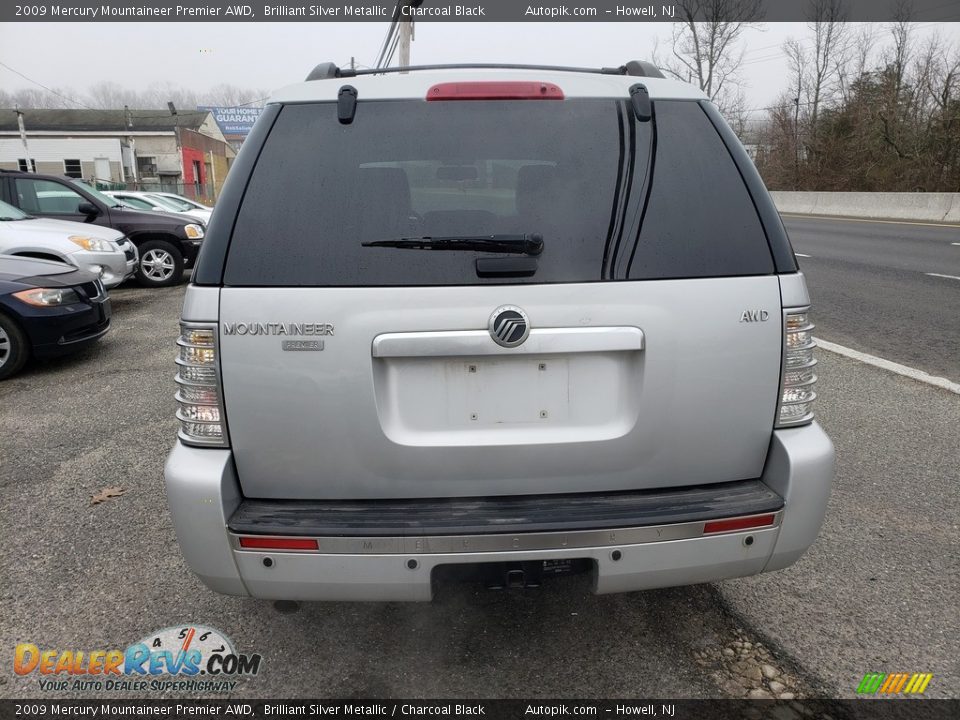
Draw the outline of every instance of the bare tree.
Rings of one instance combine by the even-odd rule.
[[[107,109],[121,108],[126,105],[134,107],[139,106],[139,98],[136,92],[122,87],[114,82],[106,81],[92,85],[88,93],[90,103],[93,107]]]
[[[781,117],[786,119],[789,124],[792,150],[793,190],[801,189],[800,163],[801,151],[800,104],[804,94],[808,72],[808,55],[802,43],[790,37],[783,45],[783,50],[788,60],[788,67],[790,71],[790,84],[787,92],[790,114],[781,111]]]
[[[71,89],[53,88],[54,92],[44,89],[30,87],[2,93],[4,98],[3,107],[18,107],[23,109],[44,108],[54,108],[58,109],[80,107],[78,103],[71,101],[73,95]]]
[[[889,28],[885,44],[876,27],[853,38],[849,44],[837,43],[832,53],[817,53],[817,27],[812,25],[805,45],[794,40],[785,44],[791,88],[780,97],[774,110],[769,113],[763,153],[758,155],[758,167],[770,187],[850,191],[960,191],[960,48],[936,35],[921,45],[915,40],[906,5],[900,5],[901,14]],[[846,70],[832,69],[847,56]],[[833,42],[825,37],[821,49]],[[818,94],[816,83],[822,81]]]
[[[743,49],[738,47],[738,43],[746,29],[756,25],[761,18],[761,0],[681,0],[676,4],[679,17],[672,27],[672,40],[671,57],[662,59],[654,57],[654,61],[668,73],[681,80],[694,83],[722,108],[735,104],[736,92],[729,87],[736,84],[736,76],[743,60]]]
[[[205,104],[223,106],[260,105],[270,93],[261,89],[242,88],[228,84],[219,84],[203,95]]]
[[[894,45],[888,59],[888,66],[893,73],[895,82],[894,87],[895,96],[898,95],[903,85],[904,76],[910,59],[910,45],[912,6],[911,0],[897,0],[891,32],[894,40]]]
[[[817,132],[817,126],[821,103],[837,86],[833,84],[845,63],[839,56],[846,53],[846,22],[847,14],[844,0],[811,0],[809,25],[814,37],[810,83],[810,132],[815,140]]]
[[[199,104],[197,94],[193,91],[174,84],[168,81],[163,83],[153,82],[143,91],[139,95],[142,107],[149,108],[165,108],[168,102],[172,102],[178,111],[192,110]]]
[[[848,36],[844,58],[845,68],[838,70],[838,89],[844,102],[849,101],[850,97],[851,81],[859,79],[868,72],[875,47],[874,35],[875,31],[870,24],[863,24],[853,34]]]

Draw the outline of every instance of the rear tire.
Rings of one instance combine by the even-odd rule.
[[[18,326],[5,315],[0,314],[0,380],[4,380],[18,372],[24,365],[29,357],[29,347],[26,336]]]
[[[179,284],[183,276],[184,266],[183,258],[179,250],[169,242],[159,241],[148,241],[139,247],[140,255],[137,272],[137,280],[143,287],[163,287]]]

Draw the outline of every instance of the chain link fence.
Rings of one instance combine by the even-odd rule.
[[[97,179],[93,182],[98,190],[165,192],[174,193],[207,205],[213,205],[215,198],[215,189],[213,183],[187,183],[174,179],[169,180],[157,179],[121,182],[109,182]]]

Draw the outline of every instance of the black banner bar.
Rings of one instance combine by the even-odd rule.
[[[53,700],[40,698],[31,700],[0,700],[0,718],[109,718],[126,717],[149,718],[241,718],[255,720],[298,718],[470,718],[523,719],[540,718],[659,718],[663,720],[732,720],[778,718],[832,718],[838,720],[952,720],[960,715],[960,700],[929,700],[925,699],[752,701],[748,700],[584,700],[572,699],[486,700],[263,700],[237,699],[229,701],[173,700]]]
[[[687,0],[656,2],[641,0],[567,0],[559,1],[485,0],[454,2],[443,0],[396,0],[341,2],[260,2],[216,0],[146,0],[99,2],[90,0],[28,1],[21,3],[3,2],[0,6],[0,22],[387,22],[397,17],[418,22],[537,22],[550,21],[573,22],[678,22],[691,17],[695,20],[773,22],[810,20],[811,3],[794,0],[731,0],[721,3]],[[912,0],[909,20],[917,22],[960,22],[960,3],[943,0]],[[845,0],[846,21],[894,21],[898,4],[892,0]]]

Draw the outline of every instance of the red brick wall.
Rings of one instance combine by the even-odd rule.
[[[188,147],[182,147],[183,166],[184,176],[183,180],[185,184],[191,184],[198,181],[201,183],[206,183],[205,172],[205,162],[204,153],[200,150]],[[199,161],[200,177],[196,178],[194,175],[193,161]]]

